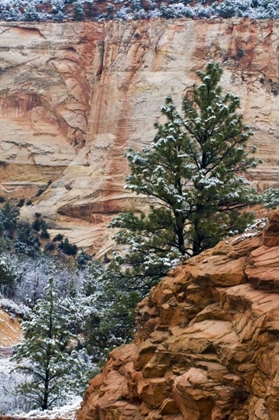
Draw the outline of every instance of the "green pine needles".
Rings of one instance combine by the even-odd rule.
[[[74,316],[75,309],[69,298],[61,298],[51,278],[45,290],[45,298],[37,301],[33,311],[30,315],[30,319],[22,323],[25,341],[17,346],[13,360],[17,362],[17,367],[13,370],[26,374],[26,382],[18,386],[17,392],[27,396],[33,407],[45,410],[67,400],[68,396],[73,393],[82,395],[89,380],[95,372],[85,349],[76,350],[75,345],[78,341],[78,337],[70,331],[70,326]]]
[[[223,238],[234,233],[241,233],[254,216],[246,207],[259,202],[259,195],[245,178],[246,171],[260,163],[254,157],[255,147],[250,147],[247,142],[253,133],[249,127],[243,123],[242,115],[237,112],[240,105],[240,99],[231,93],[223,94],[219,83],[223,71],[217,63],[209,63],[204,72],[198,71],[199,85],[194,84],[191,96],[184,99],[182,106],[182,116],[178,112],[172,98],[168,96],[161,110],[167,121],[163,124],[155,124],[157,133],[152,144],[141,151],[129,150],[126,154],[131,172],[128,176],[126,188],[140,195],[147,196],[152,203],[148,214],[122,213],[111,222],[111,226],[120,229],[115,238],[117,243],[129,246],[126,255],[118,255],[112,264],[121,278],[131,279],[131,289],[135,280],[141,281],[148,288],[166,274],[177,259],[181,260],[197,254],[215,245]]]

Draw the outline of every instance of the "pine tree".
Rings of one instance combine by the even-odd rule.
[[[80,4],[78,1],[73,3],[73,16],[74,20],[79,21],[85,20],[84,19],[85,17],[84,6],[81,2]]]
[[[35,6],[31,4],[28,4],[25,9],[24,16],[24,20],[29,21],[34,21],[39,20],[38,18],[39,16]]]
[[[6,202],[2,208],[0,212],[0,232],[1,236],[5,236],[11,238],[13,237],[17,225],[17,221],[19,213],[18,209],[11,204],[10,202]]]
[[[45,290],[46,294],[45,299],[39,299],[36,304],[30,320],[24,322],[22,327],[24,333],[25,341],[16,347],[16,353],[13,358],[18,364],[15,370],[26,374],[27,378],[26,382],[18,387],[18,392],[27,395],[30,400],[34,403],[34,407],[44,410],[50,408],[54,405],[64,400],[67,395],[72,392],[82,393],[85,387],[87,382],[93,374],[92,367],[86,354],[86,350],[78,351],[74,350],[74,344],[77,337],[69,331],[69,324],[71,323],[73,315],[69,303],[61,298],[58,298],[58,292],[53,283],[50,279],[48,285]]]
[[[15,290],[17,279],[18,281],[17,276],[15,272],[3,255],[0,255],[0,292],[3,296],[8,298],[12,298]]]
[[[183,116],[179,114],[170,95],[166,99],[165,104],[161,110],[166,122],[162,124],[156,123],[157,133],[152,144],[141,151],[129,150],[126,154],[131,172],[128,176],[126,188],[151,200],[152,204],[148,214],[123,213],[112,221],[111,227],[121,228],[115,237],[117,243],[128,246],[127,253],[116,256],[110,267],[122,281],[123,287],[136,287],[135,280],[147,288],[168,272],[176,257],[180,260],[195,255],[216,244],[225,236],[243,231],[252,218],[252,213],[245,209],[258,201],[258,194],[244,177],[246,171],[259,163],[253,156],[256,147],[248,147],[247,143],[252,133],[250,128],[243,123],[241,114],[237,113],[240,103],[239,98],[231,93],[222,94],[222,90],[219,84],[222,70],[217,63],[209,63],[205,72],[197,71],[201,81],[200,85],[193,84],[192,95],[184,98],[182,106]]]

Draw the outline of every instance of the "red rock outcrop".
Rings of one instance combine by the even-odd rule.
[[[243,235],[223,241],[214,248],[206,251],[174,270],[137,306],[137,329],[134,342],[111,351],[105,366],[100,374],[92,379],[85,395],[77,420],[245,420],[279,420],[279,277],[279,209],[271,214],[269,222],[263,231]]]
[[[143,207],[142,199],[134,198],[123,189],[124,177],[128,170],[124,152],[130,146],[140,148],[150,143],[154,135],[153,123],[160,117],[160,109],[167,94],[171,93],[177,105],[196,78],[196,70],[204,68],[209,60],[219,61],[224,69],[223,90],[240,95],[245,122],[251,125],[255,133],[253,141],[265,163],[249,175],[261,189],[269,185],[278,185],[278,87],[279,22],[275,21],[240,19],[228,20],[195,20],[185,19],[169,20],[157,19],[141,21],[78,22],[58,23],[1,22],[0,27],[0,156],[1,196],[32,199],[32,205],[21,207],[22,217],[32,217],[36,211],[47,217],[52,226],[52,235],[64,230],[70,241],[86,247],[93,252],[106,252],[109,236],[106,227],[111,216],[123,209]]]

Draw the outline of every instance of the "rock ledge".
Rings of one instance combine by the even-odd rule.
[[[170,273],[137,307],[137,332],[133,343],[117,348],[110,353],[107,363],[100,374],[91,380],[81,408],[77,414],[77,420],[203,420],[207,419],[216,420],[279,420],[279,302],[279,209],[270,215],[269,221],[263,232],[238,237],[223,241],[215,247],[190,260]]]

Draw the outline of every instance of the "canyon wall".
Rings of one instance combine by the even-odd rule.
[[[279,416],[279,317],[279,210],[270,215],[270,221],[263,231],[258,230],[220,242],[216,247],[190,259],[172,272],[150,291],[149,295],[137,307],[137,329],[134,342],[115,349],[110,353],[108,360],[101,373],[91,380],[76,420],[278,420]]]
[[[22,217],[32,218],[37,211],[47,218],[52,236],[60,231],[79,246],[85,246],[90,252],[104,254],[109,247],[111,234],[106,228],[109,219],[123,209],[144,207],[143,200],[128,193],[123,187],[128,169],[124,153],[128,147],[141,148],[151,142],[155,132],[152,124],[160,118],[160,109],[167,94],[171,93],[177,105],[196,79],[196,69],[203,69],[209,60],[219,61],[224,70],[222,84],[224,89],[240,96],[245,122],[252,126],[255,134],[251,141],[258,147],[258,154],[265,162],[248,176],[262,189],[269,185],[277,186],[279,146],[278,136],[279,122],[279,86],[278,71],[279,21],[256,21],[241,19],[231,20],[165,20],[90,22],[38,23],[0,23],[0,195],[13,198],[25,198],[25,204],[21,209]]]
[[[0,311],[0,327],[1,331],[0,342],[0,359],[2,354],[5,354],[5,349],[17,344],[21,341],[23,337],[20,323],[18,317],[11,316],[1,308]]]

